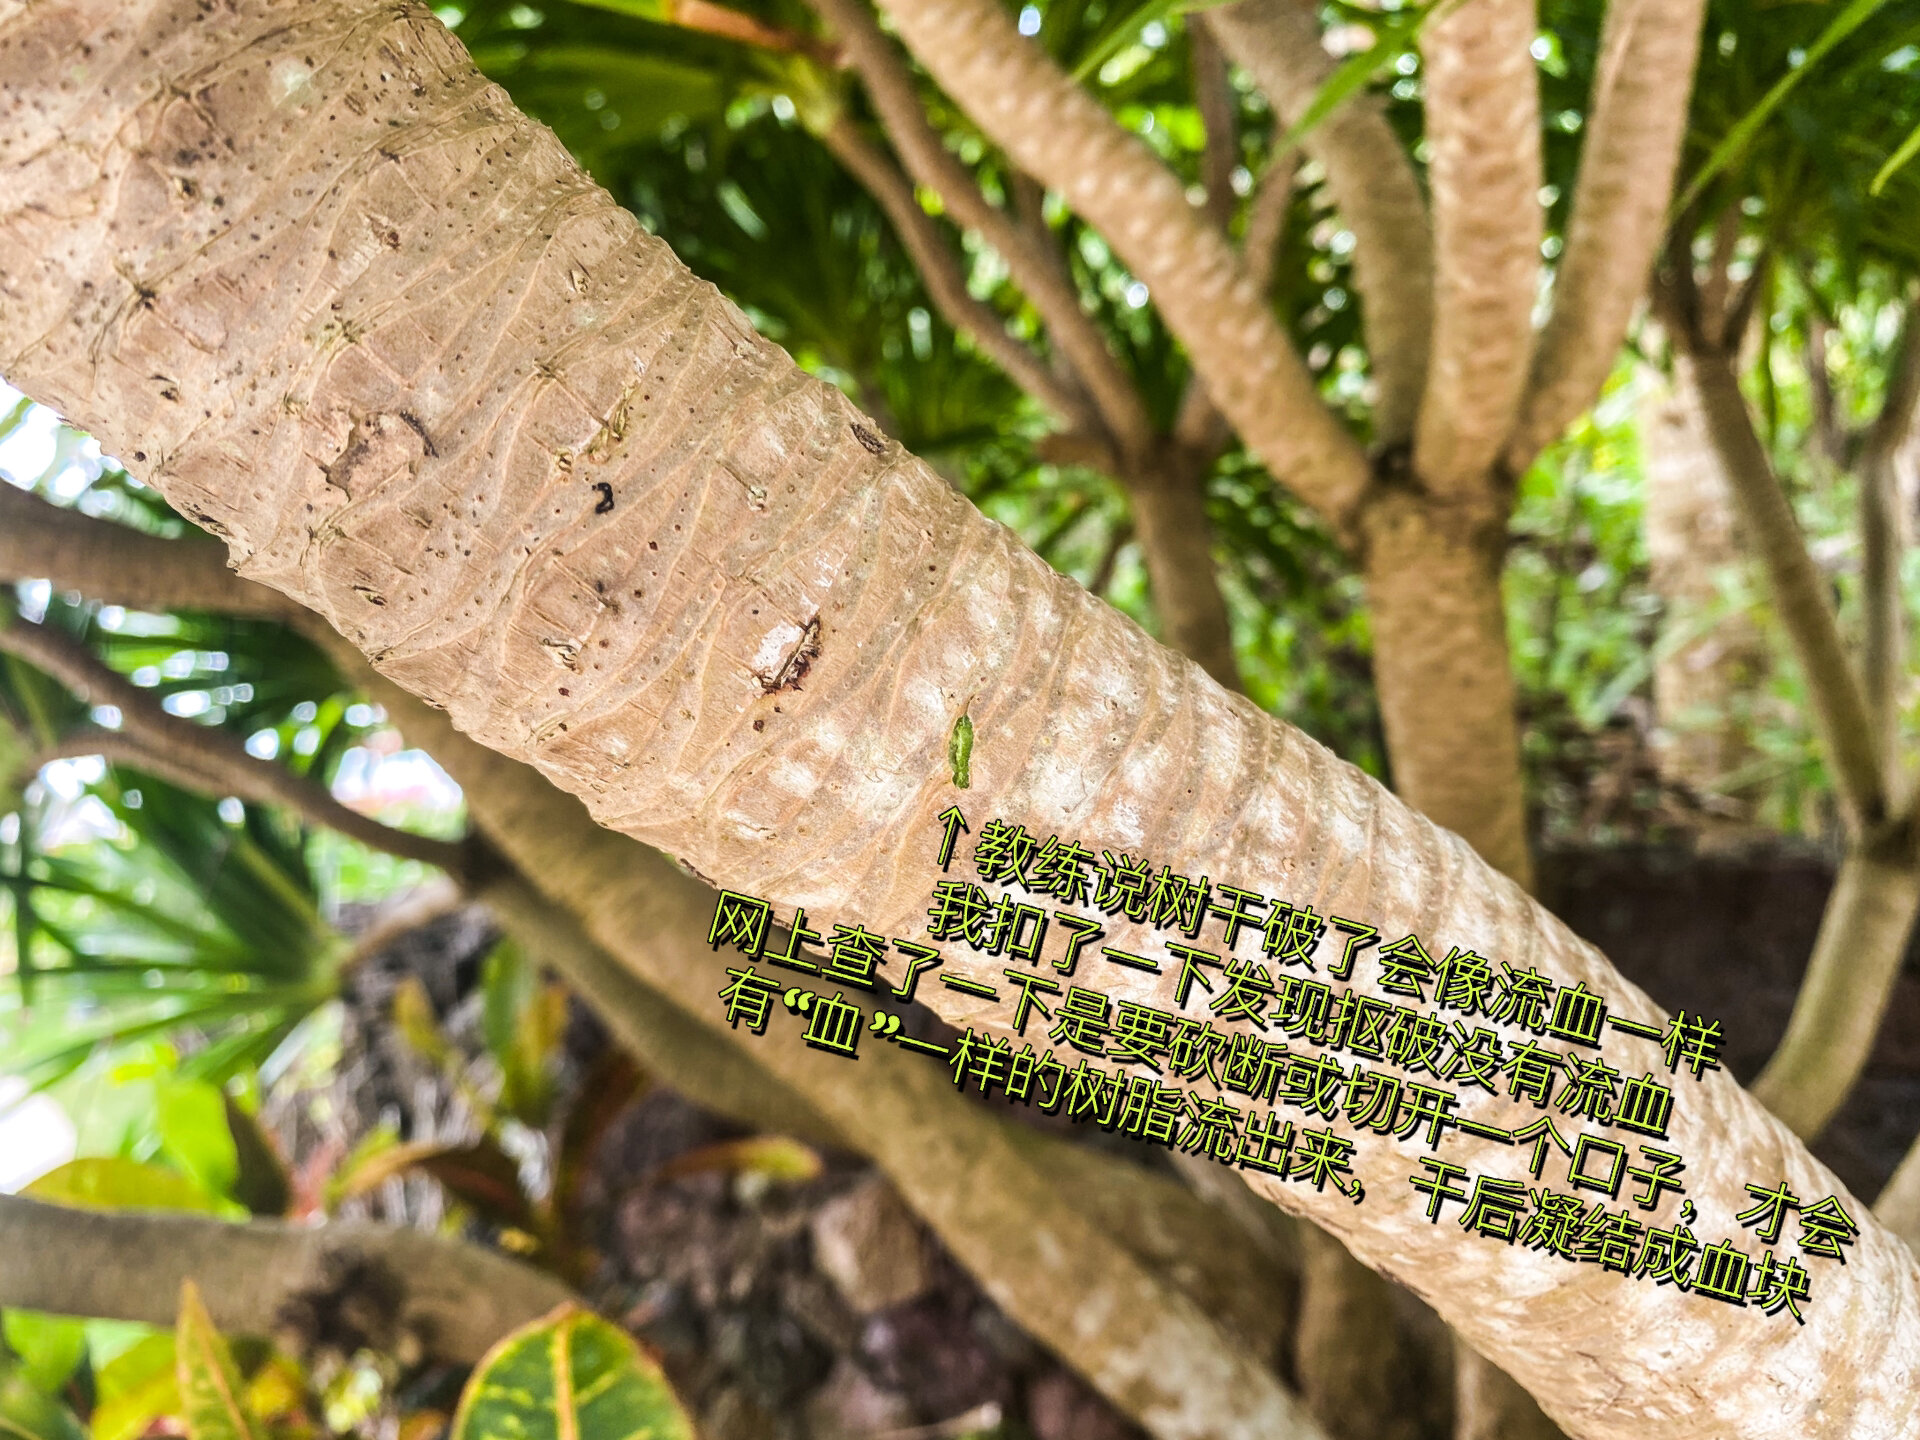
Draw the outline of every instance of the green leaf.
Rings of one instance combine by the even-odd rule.
[[[551,1113],[558,1057],[566,1021],[565,989],[542,981],[538,968],[511,939],[501,941],[489,954],[483,966],[483,1033],[488,1049],[500,1066],[502,1080],[498,1109],[535,1128],[543,1127]]]
[[[661,1373],[624,1331],[570,1304],[512,1334],[495,1347],[474,1372],[461,1399],[449,1440],[694,1440],[694,1428]]]
[[[145,1433],[155,1419],[179,1408],[175,1336],[164,1331],[142,1339],[99,1370],[96,1376],[97,1401],[91,1420],[91,1440],[134,1440]]]
[[[1272,147],[1272,158],[1282,158],[1298,145],[1346,100],[1365,87],[1376,73],[1413,48],[1426,26],[1448,16],[1466,0],[1439,0],[1432,5],[1391,15],[1380,25],[1374,46],[1346,57],[1325,80],[1301,114]]]
[[[0,1440],[86,1440],[86,1430],[66,1406],[34,1383],[23,1365],[15,1364],[0,1372]]]
[[[176,1338],[177,1379],[189,1440],[255,1440],[255,1425],[241,1402],[242,1382],[227,1345],[209,1317],[196,1286],[189,1280],[183,1284]]]
[[[8,1348],[17,1356],[28,1379],[48,1394],[57,1394],[77,1370],[87,1352],[86,1321],[25,1310],[7,1310],[0,1318],[0,1331]]]
[[[22,1192],[36,1199],[83,1208],[104,1210],[137,1209],[224,1213],[227,1205],[191,1178],[172,1170],[120,1157],[87,1157],[68,1162],[31,1183]]]
[[[1916,127],[1881,167],[1870,184],[1870,194],[1876,197],[1881,194],[1889,180],[1920,151],[1920,127]]]
[[[1745,149],[1749,142],[1791,92],[1832,49],[1882,8],[1887,0],[1852,0],[1806,51],[1801,63],[1776,82],[1755,106],[1729,129],[1672,208],[1675,216],[1690,205],[1710,181]]]
[[[219,1087],[203,1081],[170,1079],[158,1088],[156,1115],[158,1132],[167,1156],[210,1193],[231,1196],[239,1174],[238,1151],[228,1123],[225,1096]]]

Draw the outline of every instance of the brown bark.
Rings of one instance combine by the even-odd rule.
[[[1433,232],[1419,182],[1378,97],[1362,93],[1346,100],[1309,133],[1302,146],[1325,170],[1327,192],[1354,236],[1354,285],[1360,296],[1377,394],[1373,406],[1373,433],[1380,444],[1402,444],[1411,436],[1426,375],[1433,323]],[[1251,74],[1285,126],[1297,121],[1332,74],[1334,66],[1323,48],[1317,7],[1302,0],[1243,0],[1208,14],[1207,19],[1234,60]]]
[[[221,1330],[269,1336],[283,1330],[288,1307],[338,1285],[343,1268],[374,1265],[394,1292],[398,1340],[446,1362],[472,1365],[507,1332],[538,1318],[572,1297],[559,1280],[483,1248],[402,1227],[345,1221],[314,1227],[259,1220],[238,1225],[201,1215],[76,1209],[0,1194],[0,1306],[172,1326],[184,1280],[194,1280]]]
[[[1196,661],[1221,686],[1238,692],[1242,687],[1228,612],[1218,579],[1205,500],[1205,463],[1179,454],[1164,446],[1160,462],[1133,469],[1124,478],[1136,534],[1148,572],[1151,591],[1165,644]]]
[[[1656,712],[1661,733],[1658,760],[1663,777],[1697,795],[1713,798],[1721,781],[1757,757],[1751,734],[1734,712],[1735,697],[1750,693],[1765,669],[1765,640],[1745,614],[1713,618],[1720,601],[1720,577],[1741,563],[1743,553],[1735,533],[1733,500],[1700,419],[1698,398],[1683,387],[1669,390],[1650,372],[1642,377],[1650,392],[1641,410],[1640,429],[1645,468],[1644,530],[1653,588],[1664,605],[1653,680]],[[1737,823],[1748,816],[1745,803],[1724,797],[1713,801],[1712,812]]]
[[[1538,85],[1530,47],[1537,33],[1534,0],[1474,0],[1428,25],[1423,33],[1426,127],[1434,239],[1434,332],[1414,441],[1414,469],[1436,493],[1449,497],[1483,488],[1516,422],[1529,366],[1543,224],[1537,193],[1542,182]]]
[[[1910,827],[1903,827],[1879,846],[1855,845],[1843,859],[1784,1038],[1753,1085],[1753,1094],[1798,1135],[1815,1138],[1840,1107],[1866,1065],[1891,996],[1920,905],[1920,859]]]
[[[1109,112],[1058,69],[1041,49],[1019,34],[1012,17],[992,0],[899,0],[886,7],[916,58],[1013,162],[1053,189],[1106,238],[1122,261],[1150,288],[1158,312],[1188,351],[1214,402],[1277,477],[1329,516],[1341,516],[1366,483],[1364,457],[1340,423],[1320,400],[1305,366],[1224,237],[1187,202],[1182,183],[1139,138],[1122,129]]]
[[[1789,502],[1756,431],[1739,386],[1731,354],[1719,346],[1695,343],[1676,363],[1681,382],[1700,396],[1704,426],[1720,459],[1749,544],[1767,576],[1776,611],[1805,675],[1811,720],[1841,799],[1856,825],[1875,827],[1887,817],[1889,799],[1880,765],[1879,747],[1859,679],[1847,655],[1823,580],[1808,551]]]
[[[51,402],[228,538],[243,568],[330,615],[397,680],[447,708],[460,728],[588,796],[601,819],[739,888],[884,933],[914,934],[926,903],[934,817],[954,799],[945,750],[963,704],[976,729],[968,812],[1149,854],[1179,873],[1233,876],[1434,944],[1464,943],[1606,995],[1616,1016],[1657,1024],[1657,1007],[1469,851],[1307,740],[1206,681],[972,511],[931,471],[872,437],[843,395],[799,373],[583,178],[553,138],[522,119],[421,11],[235,7],[204,23],[197,7],[47,0],[0,20],[0,372]],[[1907,1373],[1920,1339],[1920,1268],[1894,1236],[1868,1222],[1844,1267],[1825,1267],[1804,1328],[1703,1311],[1701,1300],[1429,1226],[1396,1148],[1364,1146],[1354,1161],[1369,1203],[1262,1181],[1263,1192],[1335,1231],[1367,1262],[1399,1276],[1587,1437],[1898,1434],[1920,1415]],[[1840,1184],[1729,1078],[1686,1084],[1670,1140],[1690,1161],[1688,1193],[1706,1214],[1731,1215],[1755,1173],[1822,1195]],[[1101,1372],[1113,1389],[1185,1407],[1213,1381],[1195,1372],[1147,1374],[1136,1350]],[[589,924],[602,945],[658,929],[644,903],[620,903]],[[1832,1375],[1815,1415],[1782,1408],[1811,1375]],[[86,37],[90,86],[66,91],[60,63]],[[1482,1171],[1523,1177],[1522,1159],[1476,1150]],[[181,150],[194,154],[191,196],[166,179]],[[1033,1254],[1034,1273],[1068,1293],[1083,1285]],[[1157,999],[1157,983],[1124,977],[1112,994]],[[1036,1247],[1030,1211],[997,1238]],[[1497,1104],[1482,1119],[1523,1121],[1524,1107]],[[614,512],[595,509],[597,476],[615,493]],[[994,975],[957,951],[950,972]],[[950,1019],[985,1018],[942,995]],[[1151,943],[1115,925],[1111,944]]]
[[[1383,494],[1365,513],[1365,568],[1372,624],[1375,674],[1397,794],[1467,840],[1488,863],[1526,887],[1531,878],[1513,684],[1500,586],[1503,514],[1444,504],[1398,488]]]
[[[1704,0],[1612,0],[1606,11],[1582,154],[1562,257],[1555,271],[1551,311],[1537,342],[1521,416],[1505,451],[1505,468],[1517,475],[1595,399],[1612,368],[1665,231],[1665,214],[1679,157],[1702,27]]]

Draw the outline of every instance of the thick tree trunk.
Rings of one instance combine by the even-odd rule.
[[[1531,884],[1523,778],[1501,580],[1504,515],[1430,501],[1403,488],[1382,494],[1364,513],[1365,565],[1377,687],[1396,792],[1410,804],[1467,840],[1489,864],[1525,887]]]
[[[990,1186],[996,1163],[1036,1168],[1057,1190],[1055,1206],[1087,1211],[1099,1224],[1089,1252],[1063,1255],[1063,1263],[1099,1275],[1113,1258],[1109,1237],[1185,1293],[1254,1356],[1270,1355],[1291,1312],[1296,1263],[1291,1224],[1218,1166],[1206,1167],[1265,1215],[1251,1226],[1255,1253],[1246,1253],[1246,1234],[1181,1186],[1119,1158],[1003,1121],[983,1131],[978,1110],[957,1092],[921,1089],[911,1117],[890,1109],[885,1145],[871,1133],[869,1096],[894,1088],[886,1068],[817,1065],[786,1085],[759,1063],[757,1038],[721,1023],[699,974],[711,953],[700,921],[683,935],[629,934],[615,953],[597,944],[571,912],[534,888],[489,845],[467,845],[473,889],[541,963],[554,969],[589,1003],[647,1071],[707,1108],[754,1126],[890,1159],[911,1156],[912,1193],[939,1192],[941,1176],[927,1173],[917,1137],[957,1129],[973,1138],[975,1187]],[[17,492],[0,490],[0,581],[51,577],[55,587],[144,608],[215,608],[233,613],[281,615],[285,598],[224,570],[222,547],[194,537],[170,541],[81,516]],[[525,818],[526,805],[541,805],[542,871],[563,870],[571,857],[624,846],[632,858],[622,885],[647,882],[703,895],[695,913],[711,906],[713,896],[650,852],[594,826],[579,807],[522,766],[507,764],[453,731],[444,717],[369,669],[361,658],[304,610],[295,619],[385,706],[390,717],[414,742],[427,745],[475,788],[469,807],[484,827],[504,800],[508,824]],[[971,1213],[944,1205],[924,1217],[934,1231],[977,1264],[992,1260]],[[1029,1277],[1016,1266],[987,1279],[1010,1316],[1034,1324]],[[302,780],[300,794],[266,793],[268,802],[291,799],[307,818],[325,823],[333,803],[324,790]],[[1183,1330],[1177,1324],[1160,1337],[1176,1353],[1219,1349],[1219,1336],[1203,1325]],[[145,737],[159,708],[136,696],[122,708],[127,740]],[[195,726],[205,743],[226,748],[210,767],[217,772],[247,758],[234,736]],[[829,1087],[851,1128],[837,1128],[806,1096]],[[657,971],[681,987],[678,1001],[651,978]],[[516,782],[499,788],[479,779],[501,772]],[[1092,1332],[1072,1350],[1101,1344]],[[188,784],[226,783],[200,775]]]
[[[887,935],[919,932],[938,814],[958,798],[969,813],[1150,855],[1177,873],[1234,878],[1437,945],[1466,945],[1606,996],[1616,1017],[1657,1025],[1660,1011],[1507,880],[1365,778],[1161,649],[955,497],[935,474],[874,436],[841,394],[803,375],[581,176],[561,148],[475,75],[457,44],[420,10],[39,0],[0,22],[0,373],[64,410],[181,506],[225,532],[242,567],[325,613],[406,687],[446,707],[460,728],[589,798],[597,817],[741,889]],[[1548,1401],[1573,1433],[1590,1437],[1898,1436],[1919,1423],[1920,1269],[1900,1241],[1868,1221],[1844,1267],[1822,1267],[1804,1328],[1429,1224],[1397,1145],[1355,1154],[1368,1202],[1263,1179],[1261,1191],[1341,1235],[1365,1262],[1395,1274]],[[1729,1077],[1686,1083],[1670,1129],[1695,1204],[1725,1227],[1757,1174],[1818,1196],[1842,1187]],[[1163,1370],[1138,1351],[1115,1358],[1106,1382],[1183,1415],[1212,1378]],[[947,742],[963,707],[975,728],[970,791],[953,789]],[[1048,1275],[1045,1230],[1025,1211],[999,1241]],[[602,945],[648,931],[647,908],[618,906],[589,925]],[[1485,1145],[1470,1152],[1476,1169],[1525,1182],[1525,1157]],[[1061,1326],[1081,1311],[1086,1276],[1061,1276]],[[1124,976],[1107,987],[1121,998],[1162,999],[1160,982]],[[1528,1106],[1480,1101],[1477,1120],[1525,1124]],[[954,949],[947,971],[990,980],[999,970]],[[975,1002],[939,997],[950,1019],[986,1021]],[[1150,946],[1144,930],[1114,924],[1110,944]]]
[[[1262,1308],[1258,1303],[1221,1306],[1211,1315],[1149,1270],[1085,1210],[1061,1207],[1062,1192],[1034,1165],[1052,1153],[1045,1142],[1020,1147],[987,1109],[960,1100],[945,1069],[884,1045],[867,1044],[856,1063],[871,1072],[857,1088],[805,1044],[798,1028],[773,1026],[755,1040],[755,1059],[826,1121],[870,1155],[996,1302],[1158,1440],[1324,1440],[1320,1428],[1272,1374],[1219,1328]],[[592,825],[578,804],[525,767],[430,724],[416,705],[408,725],[462,787],[476,824],[544,895],[580,920],[585,933],[683,1009],[713,1027],[724,1026],[717,1001],[724,966],[704,939],[713,893],[656,855]]]
[[[1698,413],[1698,399],[1684,386],[1669,390],[1649,372],[1643,379],[1652,389],[1640,412],[1646,479],[1645,533],[1653,587],[1664,605],[1654,676],[1654,696],[1661,734],[1658,757],[1663,776],[1698,796],[1713,797],[1721,781],[1757,757],[1750,730],[1735,711],[1735,698],[1752,692],[1765,663],[1764,640],[1746,615],[1712,618],[1721,598],[1720,578],[1744,559],[1734,529],[1733,502]],[[1713,812],[1737,822],[1748,815],[1743,802],[1722,798]]]

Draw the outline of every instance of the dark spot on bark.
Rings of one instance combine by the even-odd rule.
[[[290,1296],[274,1319],[277,1336],[290,1352],[310,1362],[322,1356],[342,1361],[362,1350],[384,1351],[403,1345],[402,1320],[407,1294],[405,1282],[382,1261],[347,1249],[327,1253],[322,1264],[320,1284]]]
[[[355,593],[361,595],[369,603],[377,607],[384,607],[387,603],[386,599],[370,587],[356,583],[352,588]]]
[[[857,423],[852,423],[851,428],[854,435],[861,445],[871,453],[876,455],[883,454],[886,448],[885,442],[863,426]]]
[[[755,732],[759,732],[764,730],[765,724],[764,718],[756,718],[752,723],[752,727]]]
[[[432,458],[438,458],[437,450],[422,422],[411,411],[403,410],[399,412],[400,419],[410,427],[421,440],[425,454]]]
[[[813,661],[819,656],[821,627],[817,614],[803,625],[798,644],[775,673],[756,672],[764,693],[772,694],[787,689],[798,690]]]
[[[601,498],[594,507],[594,513],[599,514],[611,513],[616,508],[611,485],[607,482],[594,482],[592,488],[601,493]]]
[[[562,687],[558,691],[559,695],[570,698],[571,694],[570,688]]]

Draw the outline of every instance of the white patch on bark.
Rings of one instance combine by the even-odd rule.
[[[757,675],[767,676],[778,675],[786,660],[804,633],[800,626],[783,621],[764,636],[751,666]]]
[[[270,72],[270,89],[275,106],[303,103],[311,93],[312,68],[300,60],[289,57],[275,63]]]

